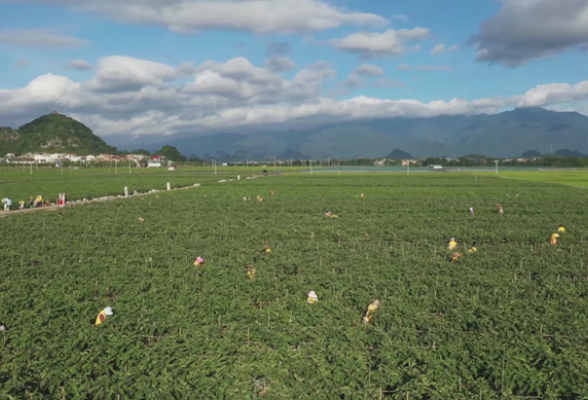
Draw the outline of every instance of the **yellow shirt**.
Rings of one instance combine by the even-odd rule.
[[[98,315],[95,322],[95,325],[99,325],[103,323],[105,321],[106,315],[105,311],[101,311]]]

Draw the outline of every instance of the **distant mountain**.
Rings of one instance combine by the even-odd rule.
[[[527,150],[529,151],[525,151],[521,156],[521,158],[534,158],[541,157],[541,153],[535,150]]]
[[[577,151],[573,151],[568,149],[560,149],[562,150],[558,150],[553,154],[555,155],[563,157],[578,157],[582,158],[587,157],[586,155],[581,153]]]
[[[116,148],[108,145],[99,137],[93,134],[91,130],[80,122],[61,114],[47,114],[15,130],[8,128],[0,128],[0,156],[9,153],[43,152],[50,153],[73,153],[81,155],[107,153],[112,154],[117,152]]]
[[[494,115],[454,116],[444,116],[429,118],[400,118],[354,121],[325,125],[309,129],[291,130],[285,132],[245,133],[227,133],[204,136],[165,137],[183,153],[213,154],[220,149],[232,154],[239,151],[249,159],[272,159],[292,149],[310,159],[324,159],[328,157],[351,159],[357,156],[372,158],[382,157],[382,148],[402,149],[415,157],[438,157],[442,155],[460,156],[467,154],[482,154],[495,157],[516,157],[530,149],[545,154],[550,153],[550,147],[573,149],[582,153],[588,153],[588,117],[574,112],[556,112],[538,108],[521,108]]]
[[[226,132],[207,135],[184,133],[157,139],[149,135],[135,139],[121,135],[111,138],[120,148],[136,148],[140,146],[152,150],[168,145],[175,147],[181,154],[200,154],[204,160],[230,161],[285,159],[319,159],[334,158],[345,159],[382,157],[382,149],[402,149],[403,154],[394,154],[394,158],[456,156],[471,154],[482,154],[492,157],[517,157],[531,149],[543,154],[551,154],[551,148],[569,149],[580,154],[588,154],[588,117],[574,112],[556,112],[538,108],[521,108],[493,115],[455,116],[444,116],[428,118],[395,118],[348,121],[314,127],[284,131],[241,132],[237,133]],[[42,117],[18,129],[0,128],[0,154],[8,152],[20,153],[29,151],[68,152],[80,154],[97,153],[114,153],[116,149],[108,145],[83,124],[59,114],[51,114]]]
[[[386,159],[401,160],[409,160],[413,159],[412,155],[404,151],[397,148],[396,147],[390,154],[385,157]]]
[[[160,150],[155,153],[155,155],[162,156],[164,156],[167,160],[174,161],[186,161],[186,157],[185,157],[173,146],[165,145],[167,146],[163,146]]]

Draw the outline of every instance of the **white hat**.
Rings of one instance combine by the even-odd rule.
[[[314,292],[316,291],[311,291],[308,293],[308,297],[315,299],[318,299],[318,297],[316,293]]]
[[[105,315],[110,316],[111,316],[113,315],[113,311],[111,307],[107,307],[103,310],[105,314]]]

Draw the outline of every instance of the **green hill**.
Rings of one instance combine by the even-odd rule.
[[[0,155],[11,153],[20,154],[30,152],[61,153],[74,153],[79,155],[98,154],[102,153],[117,154],[117,149],[109,145],[96,135],[85,125],[71,118],[61,114],[47,114],[15,130],[8,128],[0,128]]]
[[[166,157],[167,160],[174,161],[186,161],[186,157],[183,156],[175,147],[166,145],[167,146],[163,146],[160,150],[155,153],[155,155],[162,156]]]
[[[390,159],[397,160],[409,160],[413,158],[412,155],[400,149],[396,148],[388,155],[384,158]]]

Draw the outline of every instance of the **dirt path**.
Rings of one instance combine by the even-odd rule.
[[[105,196],[105,198],[100,198],[89,200],[85,202],[80,201],[73,203],[73,207],[80,205],[117,200],[123,200],[157,194],[160,193],[168,192],[166,189],[161,191],[146,193],[131,194],[127,197],[121,196]],[[0,210],[0,219],[8,217],[27,213],[31,213],[47,211],[55,211],[61,209],[66,209],[70,207],[61,207],[57,205],[53,205],[45,207],[28,209],[8,211]],[[179,187],[171,189],[170,191],[184,190],[189,189],[198,188],[202,187],[199,185],[197,186],[191,186]]]

